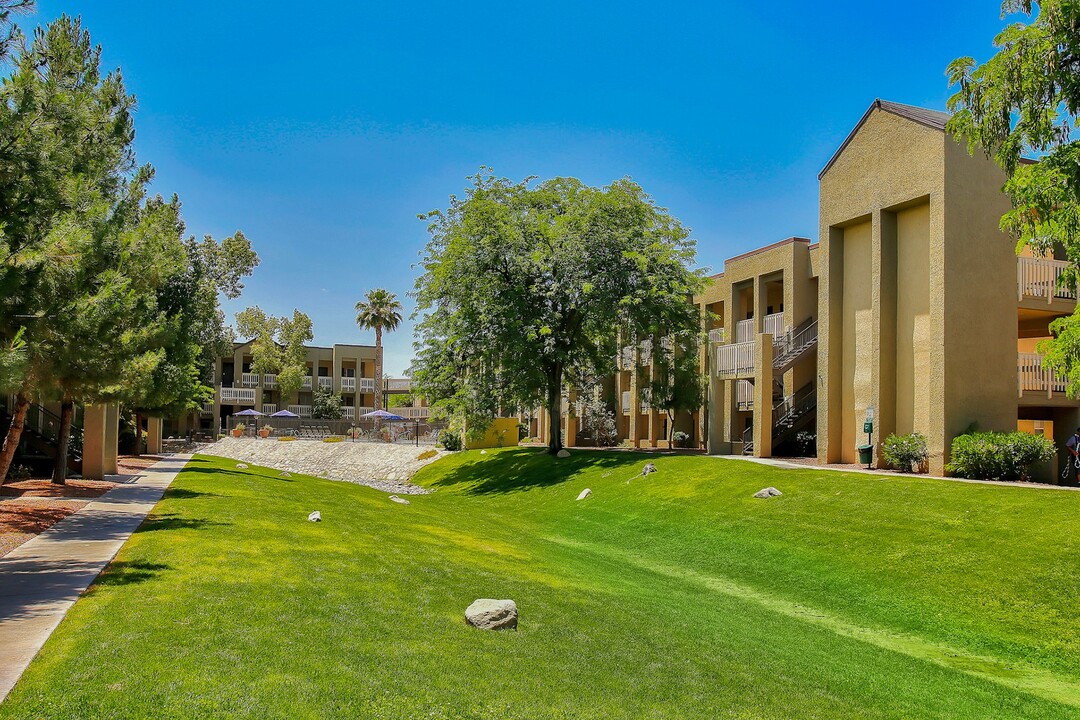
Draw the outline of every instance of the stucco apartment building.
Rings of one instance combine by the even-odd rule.
[[[1062,258],[1016,255],[1014,241],[999,229],[1000,218],[1010,207],[1001,170],[982,154],[971,155],[945,131],[946,113],[879,100],[873,103],[819,174],[819,243],[795,237],[728,259],[696,301],[702,311],[708,340],[700,364],[709,381],[706,407],[677,421],[680,428],[693,427],[693,444],[716,454],[742,453],[764,456],[791,451],[799,432],[814,433],[820,462],[855,463],[859,444],[875,445],[874,464],[881,467],[880,445],[889,434],[919,432],[929,439],[931,473],[944,474],[952,439],[970,429],[1039,432],[1061,445],[1080,423],[1080,402],[1066,397],[1064,381],[1042,368],[1036,345],[1050,335],[1048,323],[1075,310],[1077,291],[1057,283],[1068,264]],[[655,447],[664,428],[662,412],[641,403],[634,378],[648,373],[647,352],[620,359],[620,371],[612,381],[621,438],[641,447]],[[873,417],[872,435],[862,433],[869,410]],[[1056,477],[1056,466],[1039,469],[1044,479]]]
[[[323,389],[341,395],[345,419],[354,419],[374,409],[376,350],[375,346],[338,344],[329,347],[306,346],[306,374],[302,389],[287,396],[281,392],[275,375],[252,373],[251,341],[234,344],[232,354],[219,359],[216,363],[214,377],[215,399],[203,407],[197,421],[197,427],[193,426],[194,418],[184,417],[166,421],[165,435],[185,435],[191,429],[214,432],[223,427],[228,416],[247,409],[254,409],[268,415],[281,410],[288,410],[302,417],[310,417],[315,389]],[[384,378],[384,406],[389,395],[411,392],[410,378]],[[394,408],[394,412],[404,417],[426,419],[429,411],[426,406]]]

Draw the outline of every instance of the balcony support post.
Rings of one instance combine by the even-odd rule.
[[[772,411],[773,363],[773,339],[771,334],[761,333],[756,336],[756,362],[754,382],[753,437],[753,453],[755,457],[772,457],[772,428],[773,424]]]

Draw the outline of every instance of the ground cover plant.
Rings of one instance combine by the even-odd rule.
[[[371,488],[258,469],[237,470],[235,462],[199,457],[186,469],[89,595],[78,602],[0,710],[0,718],[152,717],[603,718],[1066,718],[1080,715],[1080,636],[1073,611],[1080,582],[1075,529],[1080,493],[902,477],[772,468],[735,460],[598,451],[554,459],[539,448],[459,452],[424,468],[416,480],[436,491],[400,506]],[[513,598],[522,612],[517,632],[488,633],[465,626],[462,611],[477,597]],[[785,494],[765,501],[749,496],[770,484]],[[641,477],[644,462],[653,461],[658,471]],[[312,510],[321,510],[322,523],[305,521]],[[586,501],[574,500],[586,486],[594,492]]]

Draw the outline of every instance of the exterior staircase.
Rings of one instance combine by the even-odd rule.
[[[775,374],[783,374],[797,363],[808,353],[817,347],[818,341],[818,327],[816,319],[809,319],[798,326],[794,328],[774,342],[774,351],[773,366]]]
[[[804,428],[816,417],[816,387],[813,380],[794,393],[781,399],[773,408],[773,419],[772,438],[774,447],[794,437],[795,433]],[[742,439],[743,444],[742,455],[752,455],[754,446],[753,441],[753,427],[744,431]]]
[[[58,453],[60,417],[41,405],[31,403],[28,409],[23,432],[15,456],[12,467],[22,464],[30,466],[39,473],[48,473],[54,465]],[[82,474],[83,428],[73,420],[69,442],[67,459],[69,474]],[[9,401],[6,397],[0,400],[0,438],[10,426],[11,418]]]

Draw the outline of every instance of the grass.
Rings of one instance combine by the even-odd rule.
[[[1080,494],[921,479],[793,470],[701,457],[578,452],[561,461],[531,449],[457,453],[426,467],[415,480],[437,490],[402,507],[369,488],[259,469],[235,470],[235,462],[202,457],[193,462],[88,595],[77,603],[0,710],[0,718],[378,717],[382,718],[1080,718],[1080,631],[1075,620],[1080,584],[1076,528]],[[514,598],[522,611],[518,632],[485,633],[465,626],[462,611],[476,597]],[[785,492],[781,498],[755,500],[749,495],[770,484]],[[635,476],[647,459],[659,469],[647,478]],[[305,522],[316,508],[324,522]],[[594,496],[574,501],[585,486]]]

